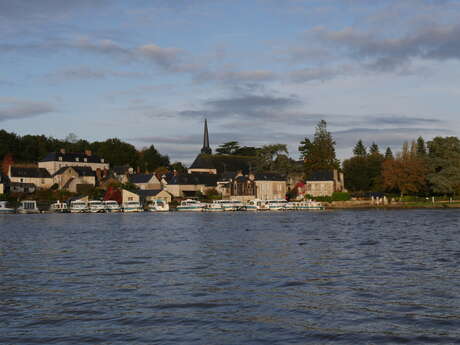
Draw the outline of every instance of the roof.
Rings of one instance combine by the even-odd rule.
[[[255,175],[255,180],[258,181],[284,181],[287,179],[281,175],[277,173],[260,173]]]
[[[11,167],[11,176],[14,177],[35,178],[51,178],[51,176],[48,171],[44,168],[28,167]]]
[[[130,176],[130,178],[129,179],[131,183],[147,183],[151,180],[154,175],[155,174],[137,174]]]
[[[52,175],[54,176],[59,175],[63,173],[68,169],[71,168],[75,170],[79,176],[95,176],[95,172],[89,167],[83,167],[69,166],[65,166],[67,167],[62,167]]]
[[[212,156],[211,155],[203,154],[199,154],[194,161],[190,167],[190,169],[215,169],[215,167],[212,160]]]
[[[169,183],[169,184],[174,185],[198,185],[213,186],[217,186],[217,182],[218,178],[217,175],[205,173],[192,173],[190,174],[181,174],[173,177]]]
[[[333,170],[318,170],[311,173],[310,174],[306,180],[309,181],[334,181],[334,174]]]
[[[120,175],[124,175],[128,173],[130,168],[129,165],[119,165],[117,166],[113,166],[111,169],[115,174]]]
[[[165,190],[159,189],[155,190],[137,190],[133,192],[135,193],[141,197],[144,198],[152,196],[156,196],[156,195]]]
[[[84,153],[67,153],[55,152],[51,152],[40,161],[41,162],[59,161],[68,162],[85,162],[85,158],[87,163],[106,163],[103,159],[98,156],[94,155],[89,155],[89,156]],[[60,161],[59,157],[63,157]]]

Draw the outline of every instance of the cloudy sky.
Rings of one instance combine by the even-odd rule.
[[[325,119],[336,140],[340,158],[351,156],[351,146],[360,138],[369,146],[373,140],[383,148],[390,145],[396,152],[403,141],[423,135],[427,140],[438,135],[459,135],[460,65],[460,0],[139,0],[85,0],[73,1],[51,0],[0,0],[0,128],[20,134],[44,134],[62,139],[72,132],[82,139],[97,140],[118,137],[140,147],[152,144],[172,159],[190,163],[201,146],[203,118],[208,118],[212,147],[231,140],[239,141],[242,145],[254,146],[272,143],[287,143],[293,158],[298,158],[297,145],[306,136],[312,136],[317,121]]]

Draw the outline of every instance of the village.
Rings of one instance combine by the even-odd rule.
[[[129,166],[112,166],[104,157],[100,157],[87,150],[83,152],[66,152],[65,148],[57,152],[51,152],[33,166],[9,165],[4,167],[0,182],[0,194],[16,195],[22,199],[31,201],[29,195],[34,195],[37,191],[52,190],[66,192],[67,200],[55,200],[50,209],[56,211],[70,210],[70,202],[87,205],[81,209],[72,208],[76,212],[111,212],[115,211],[95,204],[111,201],[115,201],[120,207],[120,211],[135,212],[146,209],[153,211],[169,210],[169,204],[187,210],[226,210],[225,204],[219,207],[222,203],[216,200],[232,201],[230,209],[246,209],[255,199],[254,209],[281,209],[318,208],[321,204],[310,201],[310,205],[297,206],[294,202],[305,202],[307,195],[315,197],[330,196],[335,192],[344,192],[344,175],[336,170],[322,170],[310,175],[310,179],[304,181],[302,173],[284,175],[273,171],[261,172],[252,172],[249,164],[238,163],[235,171],[220,171],[213,162],[209,139],[207,120],[204,121],[203,147],[186,172],[170,171],[163,174],[153,173],[139,173]],[[84,191],[98,189],[101,200],[94,200]],[[204,200],[214,200],[216,205],[211,207],[201,203]],[[36,206],[32,203],[28,208],[35,210]],[[37,208],[47,209],[46,205]],[[159,202],[167,208],[158,206]]]

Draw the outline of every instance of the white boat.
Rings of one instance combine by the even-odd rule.
[[[139,202],[137,201],[128,201],[122,204],[122,211],[126,213],[141,212],[142,210],[142,208]]]
[[[286,210],[286,207],[287,201],[282,199],[277,199],[273,200],[268,200],[267,199],[266,204],[269,210],[274,211]]]
[[[212,202],[215,203],[219,204],[223,207],[224,211],[233,211],[244,210],[245,208],[243,202],[235,200],[217,200]]]
[[[58,201],[50,205],[50,211],[56,213],[65,213],[69,212],[68,205],[65,203],[63,203],[58,200]]]
[[[118,203],[117,201],[113,200],[105,200],[107,201],[103,201],[104,209],[105,207],[105,212],[112,213],[114,213],[121,212],[121,208]]]
[[[150,201],[147,206],[147,211],[154,212],[168,212],[169,210],[169,205],[167,201],[160,199],[157,199]]]
[[[25,200],[21,201],[21,204],[17,210],[18,213],[25,214],[35,214],[40,213],[39,208],[38,210],[37,204],[35,200]]]
[[[266,201],[258,199],[253,199],[255,200],[250,200],[246,205],[246,209],[249,211],[261,211],[268,210],[268,206],[266,206]]]
[[[105,212],[105,206],[102,201],[98,200],[90,200],[88,203],[89,212],[92,213],[101,213]]]
[[[73,213],[84,213],[89,211],[87,203],[83,201],[79,200],[75,200],[70,202],[70,212]]]
[[[182,203],[177,207],[177,211],[184,211],[201,212],[206,208],[206,204],[196,200],[188,199],[180,202]]]
[[[225,211],[225,210],[221,203],[219,203],[215,201],[214,201],[211,203],[206,204],[205,212],[221,212]]]
[[[297,210],[298,208],[298,203],[296,202],[287,202],[285,206],[285,209],[288,210]]]
[[[323,210],[326,208],[320,202],[309,200],[305,201],[302,201],[297,203],[298,210]]]
[[[15,213],[15,210],[16,209],[7,207],[7,201],[0,201],[0,214],[11,214]]]

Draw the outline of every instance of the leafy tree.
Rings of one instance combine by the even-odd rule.
[[[160,154],[152,144],[151,146],[145,149],[140,152],[139,166],[142,171],[149,172],[153,172],[160,167],[164,167],[169,166],[170,162],[169,161],[169,157]]]
[[[373,142],[369,149],[369,153],[372,155],[380,154],[380,150],[378,145],[374,142]]]
[[[257,151],[260,149],[253,147],[244,146],[240,148],[236,150],[235,149],[234,155],[243,156],[247,156],[254,157],[257,155]]]
[[[138,153],[135,147],[128,143],[122,141],[116,138],[112,138],[102,142],[95,142],[91,144],[91,148],[93,152],[99,156],[104,158],[108,162],[113,165],[123,165],[127,164],[132,167],[138,167]]]
[[[359,139],[353,150],[353,154],[356,156],[360,156],[363,157],[367,155],[366,147],[364,145],[361,139]]]
[[[231,142],[227,142],[219,146],[216,150],[217,154],[225,154],[229,155],[234,154],[241,148],[238,143],[237,141],[229,141]]]
[[[185,173],[187,172],[187,168],[180,162],[175,162],[170,165],[171,170],[176,171],[179,173]]]
[[[269,145],[265,145],[257,151],[255,170],[260,172],[265,171],[270,171],[275,170],[275,162],[279,156],[284,154],[288,154],[287,146],[284,144],[273,144]]]
[[[416,147],[416,151],[418,156],[419,155],[420,157],[424,157],[427,155],[427,151],[424,139],[420,136],[417,140]]]
[[[300,143],[299,151],[304,162],[305,172],[307,176],[313,171],[327,169],[339,169],[340,164],[336,157],[335,148],[335,144],[336,144],[331,135],[327,130],[327,125],[326,121],[322,120],[317,125],[314,136],[313,141],[306,138]]]
[[[452,194],[460,191],[460,140],[456,137],[437,137],[428,143],[428,163],[430,171],[427,178],[431,185],[434,192],[439,193]]]
[[[360,156],[354,156],[354,157],[344,160],[343,165],[343,170],[345,178],[345,186],[348,190],[356,192],[357,191],[369,191],[371,187],[371,182],[368,175],[368,162],[366,157]]]

